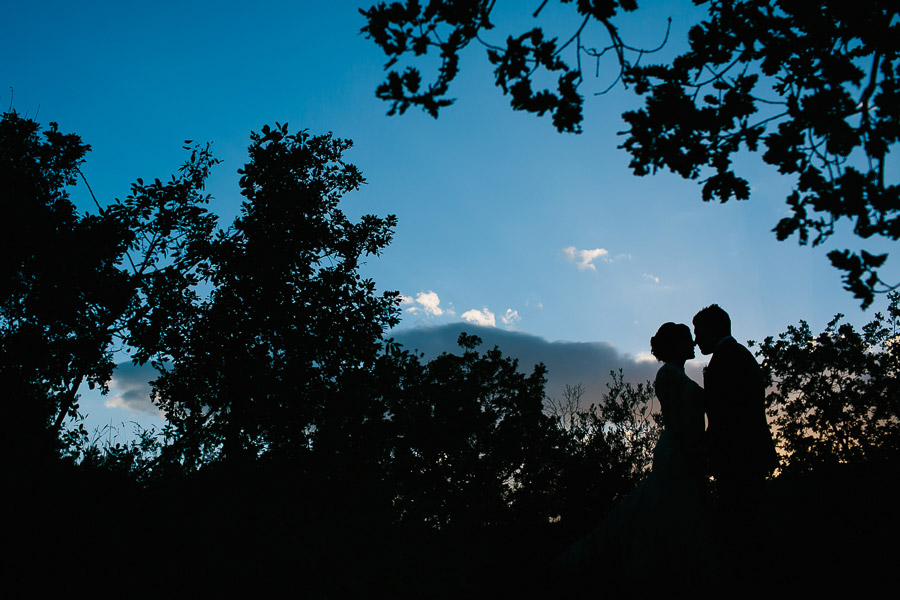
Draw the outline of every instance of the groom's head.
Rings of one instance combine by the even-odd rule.
[[[698,312],[693,319],[695,340],[702,354],[707,355],[713,352],[717,343],[723,338],[731,334],[731,325],[729,315],[715,303]]]

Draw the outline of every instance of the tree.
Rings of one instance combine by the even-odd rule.
[[[114,365],[114,352],[126,350],[140,363],[166,354],[173,341],[183,333],[174,327],[196,297],[206,248],[216,221],[203,205],[209,200],[201,192],[210,168],[216,163],[207,147],[194,147],[189,159],[169,182],[136,183],[125,201],[116,200],[104,209],[97,201],[97,213],[78,214],[66,188],[75,184],[88,147],[76,134],[61,134],[54,122],[41,138],[39,124],[8,111],[0,121],[0,179],[4,183],[6,218],[3,222],[0,297],[0,373],[16,435],[7,436],[13,455],[45,458],[57,456],[69,442],[87,439],[83,432],[65,432],[63,424],[67,417],[78,419],[78,390],[83,383],[106,390]]]
[[[571,432],[576,426],[583,411],[581,404],[581,399],[585,391],[584,386],[580,383],[573,385],[565,384],[562,400],[547,396],[546,401],[547,411],[550,416],[556,420],[559,427],[566,431]]]
[[[579,403],[584,389],[580,384],[566,387],[563,400],[548,400],[548,412],[564,435],[564,452],[555,459],[554,470],[558,472],[558,480],[554,483],[553,506],[562,525],[574,536],[580,536],[606,514],[616,500],[629,492],[647,475],[652,463],[652,455],[662,429],[661,413],[653,411],[655,392],[651,382],[634,385],[625,381],[621,371],[610,371],[611,379],[599,403],[584,407]]]
[[[807,323],[802,321],[775,338],[767,337],[756,351],[771,387],[767,400],[770,415],[776,427],[776,438],[788,470],[806,471],[822,465],[871,461],[896,457],[900,447],[900,293],[891,292],[886,315],[877,312],[871,322],[857,332],[850,324],[841,323],[842,315],[837,315],[821,334],[813,335]]]
[[[360,262],[365,255],[376,255],[389,243],[396,218],[367,215],[355,224],[337,207],[342,196],[365,183],[359,171],[341,158],[352,143],[325,135],[314,136],[305,131],[290,135],[285,124],[252,133],[248,164],[241,170],[240,189],[245,199],[235,223],[203,247],[203,280],[210,288],[207,297],[182,303],[158,335],[165,343],[145,345],[146,356],[157,352],[162,372],[155,386],[155,397],[180,441],[175,449],[193,466],[217,459],[253,460],[266,453],[300,452],[311,447],[322,453],[354,446],[353,431],[369,418],[381,420],[381,407],[368,405],[369,397],[349,395],[354,377],[372,367],[380,350],[382,331],[398,322],[397,293],[375,294],[375,283],[357,273]]]
[[[391,70],[375,95],[391,103],[389,114],[402,113],[415,104],[434,116],[453,102],[446,96],[458,70],[459,55],[473,40],[484,46],[498,86],[510,97],[512,109],[550,115],[558,131],[579,133],[582,120],[584,64],[611,52],[617,58],[618,78],[645,99],[644,108],[624,113],[628,134],[622,147],[630,153],[633,172],[640,176],[665,168],[683,177],[701,180],[703,201],[748,200],[750,184],[735,172],[733,157],[742,151],[761,153],[764,161],[797,181],[786,201],[792,213],[773,228],[779,241],[796,234],[800,243],[817,245],[830,238],[841,218],[853,221],[853,233],[860,238],[900,239],[900,187],[892,181],[886,158],[900,138],[900,17],[896,3],[880,0],[855,5],[830,0],[814,4],[768,0],[694,0],[707,6],[707,17],[689,30],[688,51],[665,65],[639,66],[647,50],[627,46],[614,20],[617,12],[637,10],[635,0],[559,1],[574,5],[580,23],[567,41],[547,37],[541,26],[506,37],[505,46],[484,41],[493,28],[494,0],[411,0],[373,6],[361,11],[367,21],[362,31],[388,55],[387,70],[405,56],[421,57],[436,48],[442,61],[433,82],[424,87],[420,69]],[[842,272],[845,286],[868,308],[875,294],[897,288],[880,280],[878,273],[888,256],[859,250],[830,251],[829,260]],[[587,40],[590,25],[602,27],[609,39],[606,48],[596,49]],[[533,90],[534,82],[548,75],[557,79],[557,90]],[[548,1],[543,0],[532,15],[537,20]]]
[[[12,426],[4,437],[9,445],[7,456],[21,457],[11,462],[27,469],[32,460],[52,455],[59,445],[57,434],[61,420],[75,409],[78,389],[85,380],[92,386],[105,385],[114,367],[110,350],[113,333],[109,326],[123,313],[129,302],[128,280],[116,266],[129,239],[127,230],[114,220],[102,215],[78,215],[66,189],[74,184],[88,147],[77,135],[61,133],[54,122],[41,136],[39,124],[7,111],[0,120],[0,181],[4,190],[3,201],[4,218],[0,227],[0,385]]]
[[[543,412],[545,368],[537,364],[528,375],[519,371],[517,360],[504,356],[497,347],[479,352],[480,338],[463,334],[459,336],[460,354],[445,353],[424,364],[416,355],[405,352],[392,358],[393,368],[385,364],[379,373],[401,372],[403,376],[385,380],[386,423],[388,458],[384,468],[393,488],[393,501],[399,521],[423,524],[438,529],[476,533],[482,528],[532,523],[546,523],[550,509],[547,499],[548,481],[553,480],[554,449],[560,449],[558,432],[552,420]]]

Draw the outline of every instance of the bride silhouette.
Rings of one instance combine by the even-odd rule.
[[[686,325],[669,322],[662,325],[651,341],[651,352],[662,364],[656,375],[655,390],[661,406],[663,429],[654,451],[651,472],[634,490],[621,500],[600,525],[573,545],[555,561],[557,567],[567,572],[604,570],[609,576],[607,583],[645,580],[650,573],[659,584],[668,588],[677,583],[696,584],[706,581],[715,573],[716,553],[705,507],[705,470],[703,389],[684,373],[684,363],[695,356],[691,329]]]

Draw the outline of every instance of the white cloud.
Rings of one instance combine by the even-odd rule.
[[[474,324],[487,327],[496,327],[495,315],[486,308],[483,308],[481,311],[474,309],[462,313],[461,317],[467,321]]]
[[[609,256],[609,252],[604,248],[586,249],[579,250],[572,246],[563,249],[563,254],[569,262],[574,262],[579,270],[586,270],[588,269],[596,271],[596,267],[593,263],[594,260],[599,259],[605,262],[613,262]]]
[[[649,352],[641,352],[636,355],[635,359],[637,363],[656,363],[657,359]]]
[[[644,273],[642,276],[643,279],[648,281],[652,281],[653,283],[658,284],[660,280],[659,281],[659,277],[653,275],[648,273]]]
[[[418,304],[418,306],[412,306],[406,309],[410,313],[424,312],[424,313],[436,316],[440,316],[446,313],[453,315],[452,309],[444,309],[439,306],[441,302],[439,296],[432,290],[427,292],[419,292],[414,300],[408,297],[402,296],[401,304]]]
[[[415,300],[411,297],[400,294],[399,298],[400,300],[400,305],[402,306],[414,304]]]
[[[514,325],[521,320],[521,318],[516,310],[509,308],[506,311],[505,315],[501,316],[501,320],[505,326],[510,327]]]

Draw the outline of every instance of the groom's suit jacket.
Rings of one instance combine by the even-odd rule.
[[[707,438],[712,474],[718,479],[762,479],[777,466],[777,456],[765,414],[765,389],[760,368],[750,351],[730,336],[719,342],[704,373],[704,394],[708,421]]]

